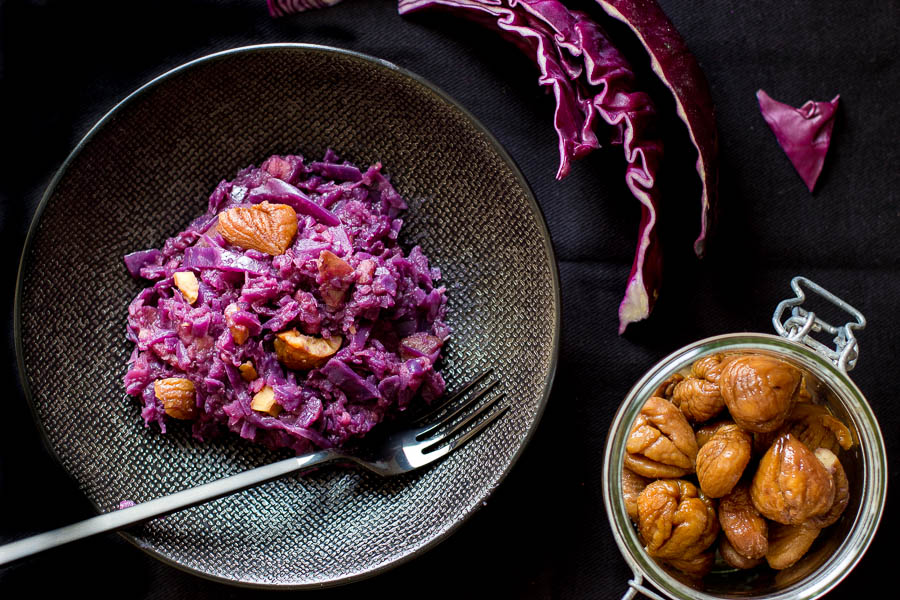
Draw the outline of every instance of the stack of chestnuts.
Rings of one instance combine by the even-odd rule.
[[[795,564],[809,549],[822,529],[836,523],[849,501],[849,482],[837,454],[855,444],[850,430],[812,397],[806,375],[794,365],[762,353],[709,355],[694,362],[689,374],[673,374],[644,405],[630,432],[622,474],[625,506],[649,555],[695,579],[710,573],[718,555],[736,569],[749,569],[766,562],[771,569],[783,570]]]

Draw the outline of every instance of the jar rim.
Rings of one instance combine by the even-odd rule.
[[[680,599],[714,600],[720,597],[686,585],[668,573],[644,551],[626,511],[620,474],[624,466],[624,450],[630,428],[647,398],[674,372],[688,365],[701,356],[724,351],[761,350],[783,355],[802,365],[829,387],[850,416],[858,433],[863,468],[862,487],[863,496],[848,535],[831,556],[806,577],[775,592],[757,596],[745,595],[735,597],[750,598],[811,600],[821,597],[839,583],[857,564],[869,546],[880,522],[886,499],[887,473],[886,451],[878,422],[867,401],[853,381],[827,358],[806,346],[775,335],[759,333],[733,333],[706,338],[680,348],[654,364],[630,390],[616,412],[607,434],[602,475],[604,505],[615,540],[621,553],[637,578],[643,577],[669,597]]]

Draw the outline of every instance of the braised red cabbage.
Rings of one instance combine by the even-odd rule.
[[[441,276],[417,245],[405,253],[397,239],[403,220],[398,216],[407,206],[376,164],[363,171],[328,152],[322,161],[308,163],[298,155],[269,157],[261,166],[244,168],[234,180],[220,182],[209,198],[208,211],[158,249],[135,252],[125,257],[128,272],[151,281],[128,306],[127,339],[135,344],[124,380],[127,394],[141,398],[145,424],[157,423],[164,433],[172,417],[191,420],[193,435],[201,441],[228,430],[269,447],[288,447],[301,454],[317,447],[334,447],[363,436],[376,425],[419,401],[429,402],[444,392],[444,381],[435,366],[447,337],[445,288],[437,284]],[[262,201],[287,203],[296,209],[298,228],[287,250],[275,256],[230,244],[223,236],[218,216],[235,207],[251,207]],[[276,339],[291,332],[308,341],[338,341],[331,354],[309,354],[322,362],[298,369],[276,351]],[[188,379],[194,403],[173,410],[157,395],[156,382]],[[268,387],[275,405],[260,409],[253,399]],[[195,296],[184,290],[196,282]]]

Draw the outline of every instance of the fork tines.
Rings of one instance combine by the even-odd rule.
[[[498,384],[497,380],[488,381],[477,391],[473,391],[493,370],[489,369],[480,374],[440,405],[418,421],[426,424],[437,417],[438,421],[426,426],[414,436],[417,441],[431,441],[429,445],[421,451],[428,454],[452,439],[445,452],[460,446],[479,433],[509,409],[508,405],[498,408],[486,417],[481,417],[490,411],[506,395],[502,392],[485,401],[484,400]],[[458,438],[453,437],[474,423],[478,423]],[[429,439],[440,432],[440,436]]]

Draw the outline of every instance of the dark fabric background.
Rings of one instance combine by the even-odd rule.
[[[616,311],[631,263],[640,212],[624,186],[621,149],[602,150],[576,164],[567,181],[554,181],[557,160],[551,98],[539,88],[532,64],[498,37],[458,18],[426,14],[400,18],[392,0],[348,0],[332,9],[272,20],[263,1],[173,0],[139,3],[105,1],[7,0],[0,2],[0,87],[3,158],[0,197],[3,254],[0,304],[7,323],[0,464],[0,543],[90,517],[93,511],[75,485],[45,451],[20,388],[13,349],[12,304],[18,258],[34,210],[49,179],[91,125],[137,86],[183,62],[223,49],[264,42],[295,41],[334,45],[384,58],[431,80],[476,115],[504,144],[525,173],[545,213],[559,259],[564,297],[563,337],[555,389],[536,435],[506,481],[470,521],[439,547],[388,573],[350,586],[308,593],[321,598],[395,597],[619,598],[630,574],[613,541],[601,500],[602,449],[611,417],[633,383],[665,354],[702,337],[734,331],[771,332],[771,310],[790,293],[789,278],[802,273],[855,305],[868,317],[869,327],[860,334],[861,358],[853,376],[879,416],[893,473],[900,439],[897,402],[900,199],[897,102],[900,91],[900,5],[894,0],[755,0],[660,0],[707,72],[718,113],[722,168],[719,226],[706,259],[698,261],[690,251],[699,226],[698,191],[690,145],[677,120],[667,123],[666,199],[661,220],[666,259],[664,289],[652,318],[618,337]],[[0,597],[87,592],[97,598],[249,598],[267,594],[206,581],[154,560],[113,534],[65,547],[0,570]],[[754,93],[760,87],[790,105],[842,95],[832,146],[816,192],[809,194],[759,114]],[[863,561],[829,597],[848,598],[889,573],[898,521],[890,496],[880,530]],[[647,59],[625,29],[609,26],[644,72]],[[673,108],[664,88],[647,83],[668,115]],[[591,9],[590,0],[570,4]]]

